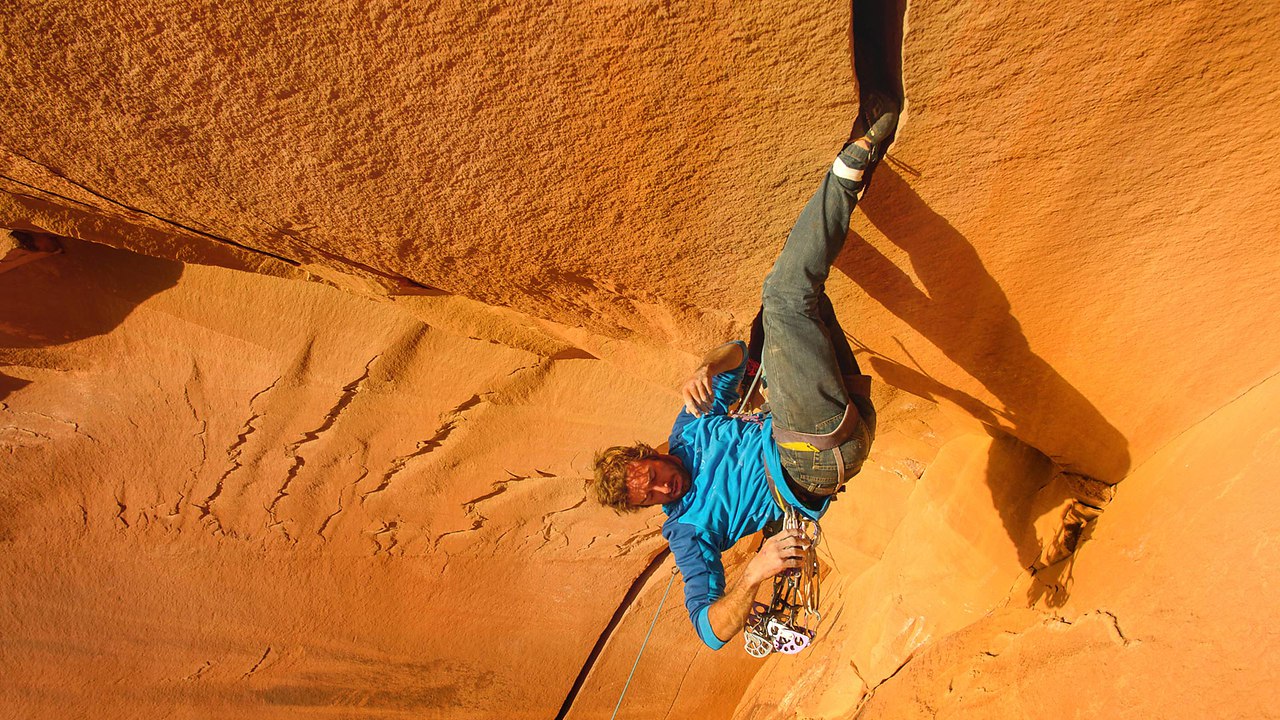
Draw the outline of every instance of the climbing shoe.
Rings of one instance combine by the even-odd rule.
[[[873,91],[861,100],[859,113],[851,132],[850,139],[838,156],[837,175],[859,182],[858,193],[862,193],[869,183],[872,172],[884,156],[895,135],[900,111],[898,102],[878,91]],[[865,138],[871,146],[870,151],[858,145],[856,141]],[[860,172],[860,178],[854,178]]]

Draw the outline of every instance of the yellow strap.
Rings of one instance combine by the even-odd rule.
[[[774,478],[769,470],[765,454],[762,452],[761,458],[771,494],[773,498],[778,505],[785,513],[790,506],[781,495],[778,489]]]

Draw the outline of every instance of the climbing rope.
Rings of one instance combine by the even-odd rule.
[[[621,705],[637,668],[642,655],[646,647],[657,620],[660,612],[678,571],[678,568],[673,566],[670,578],[658,607],[655,612],[647,633],[638,652],[632,668],[612,714],[611,720],[615,720]]]

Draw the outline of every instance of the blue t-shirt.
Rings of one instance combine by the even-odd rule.
[[[708,607],[725,593],[725,577],[720,555],[740,539],[761,530],[770,521],[783,515],[771,494],[764,470],[766,462],[784,500],[815,520],[827,510],[829,499],[815,512],[800,504],[784,480],[776,445],[772,440],[771,419],[751,420],[726,416],[738,396],[737,390],[745,367],[746,346],[740,342],[745,360],[734,370],[713,377],[714,406],[700,418],[682,408],[669,437],[670,453],[678,457],[691,474],[692,486],[678,501],[662,506],[668,517],[662,529],[684,578],[686,607],[699,637],[714,650],[727,643],[714,634],[707,618]]]

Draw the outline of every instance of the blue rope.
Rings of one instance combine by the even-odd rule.
[[[670,578],[658,607],[655,613],[627,680],[610,720],[615,720],[623,700],[629,687],[651,634],[653,630],[660,612],[678,571],[678,567],[673,567]]]

